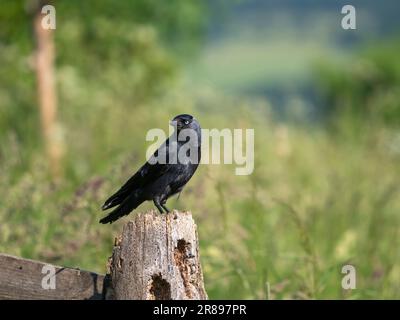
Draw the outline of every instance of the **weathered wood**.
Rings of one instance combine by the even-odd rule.
[[[167,299],[207,299],[200,262],[197,228],[189,212],[174,212],[161,215],[154,211],[137,215],[134,219],[125,225],[121,236],[117,238],[109,263],[110,273],[107,277],[95,273],[81,270],[56,266],[42,262],[25,259],[4,254],[0,254],[0,299],[74,299],[78,300],[89,299],[154,299],[158,300]],[[54,269],[55,275],[55,289],[43,286],[44,278],[49,275],[49,269]]]
[[[192,217],[191,213],[175,211],[167,214],[159,214],[153,210],[143,214],[137,214],[134,219],[125,225],[121,236],[117,238],[109,264],[111,285],[106,298],[113,299],[173,300],[190,299],[208,299],[204,287],[199,252],[199,244],[196,225]]]
[[[103,299],[103,290],[104,276],[91,272],[74,269],[55,266],[55,289],[43,289],[42,284],[43,278],[49,274],[47,267],[52,265],[41,262],[25,259],[4,254],[0,254],[0,299],[35,299],[39,300],[56,299],[72,299],[76,300],[93,299]]]

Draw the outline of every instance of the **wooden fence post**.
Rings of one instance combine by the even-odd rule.
[[[154,211],[149,212],[137,214],[134,219],[125,225],[121,236],[116,239],[112,256],[109,261],[110,277],[110,287],[105,298],[112,299],[138,299],[157,300],[208,299],[204,286],[199,254],[199,244],[196,225],[190,213],[174,211],[167,214],[160,214]]]

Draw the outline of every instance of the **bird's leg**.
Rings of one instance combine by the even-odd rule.
[[[161,214],[165,212],[163,212],[163,207],[161,206],[159,198],[154,198],[153,200],[154,204],[157,208]]]
[[[167,214],[168,213],[172,211],[168,209],[165,204],[166,204],[166,199],[161,202],[161,206],[165,211],[166,209]]]
[[[167,213],[171,212],[171,210],[169,210],[166,206],[167,199],[163,197],[162,196],[160,203],[160,205],[165,211]]]

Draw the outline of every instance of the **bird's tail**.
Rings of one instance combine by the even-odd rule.
[[[111,223],[119,219],[119,218],[129,214],[129,213],[140,205],[143,201],[143,199],[142,199],[135,194],[133,194],[127,198],[122,202],[120,206],[119,206],[108,215],[100,220],[99,222],[103,224],[110,223]]]

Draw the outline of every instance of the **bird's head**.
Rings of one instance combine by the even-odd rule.
[[[192,115],[186,114],[180,114],[182,115],[178,115],[171,120],[171,125],[173,126],[179,131],[183,129],[192,129],[198,132],[200,128],[200,126],[198,122]]]

